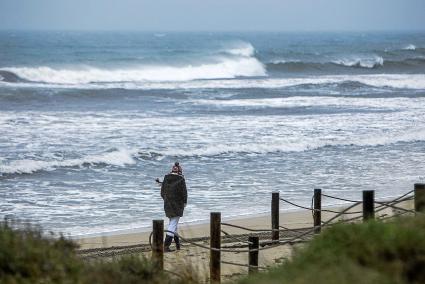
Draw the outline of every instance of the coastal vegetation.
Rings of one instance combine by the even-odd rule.
[[[142,256],[136,255],[125,256],[110,260],[83,260],[78,256],[76,243],[62,237],[56,238],[43,234],[41,230],[37,228],[8,221],[4,221],[0,226],[0,283],[4,284],[27,283],[78,283],[85,284],[102,283],[106,284],[143,283],[193,283],[194,281],[189,273],[183,273],[184,279],[173,276],[158,270],[157,266],[149,260]]]
[[[425,283],[425,218],[421,216],[401,218],[390,222],[372,221],[360,224],[337,224],[325,230],[306,245],[296,249],[291,259],[268,271],[245,277],[236,281],[240,284],[267,283],[395,283]],[[196,283],[201,281],[192,274],[189,269],[177,276],[171,273],[160,271],[154,263],[142,256],[134,255],[103,260],[95,259],[83,259],[78,255],[77,246],[71,241],[63,237],[53,237],[45,234],[37,228],[4,221],[0,226],[0,283],[145,283]]]
[[[313,283],[317,284],[324,283],[330,284],[357,283],[425,283],[425,229],[425,218],[421,217],[402,218],[391,222],[372,221],[360,224],[339,224],[325,230],[306,246],[296,251],[293,258],[280,266],[262,274],[242,280],[239,284],[284,283]]]

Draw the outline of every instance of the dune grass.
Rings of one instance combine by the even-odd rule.
[[[317,283],[327,283],[425,283],[425,217],[412,218],[404,218],[388,223],[373,221],[362,224],[340,224],[326,230],[307,245],[295,252],[293,259],[268,272],[241,280],[239,284],[268,283]]]
[[[409,217],[386,223],[373,221],[362,224],[340,224],[325,230],[311,242],[296,250],[292,259],[264,273],[260,273],[237,280],[238,284],[277,283],[331,283],[394,283],[398,284],[411,283],[425,283],[425,217]],[[54,238],[43,235],[39,229],[26,226],[16,226],[7,221],[0,224],[0,283],[106,283],[197,283],[201,282],[188,269],[178,277],[172,274],[160,271],[154,263],[140,255],[128,256],[105,261],[99,260],[83,260],[76,253],[76,244],[62,237]]]
[[[97,260],[86,261],[79,258],[76,252],[77,247],[73,242],[61,237],[55,238],[44,235],[40,229],[6,221],[0,224],[0,283],[80,283],[84,284],[103,283],[107,284],[118,283],[192,283],[197,282],[188,271],[184,271],[181,278],[172,275],[158,270],[158,266],[140,255],[122,257],[107,261]]]

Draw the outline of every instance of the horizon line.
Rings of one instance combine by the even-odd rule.
[[[232,30],[212,29],[199,30],[167,29],[157,29],[159,30],[151,29],[70,29],[66,28],[60,29],[29,28],[31,29],[23,28],[0,28],[0,32],[135,32],[158,33],[257,33],[326,33],[367,33],[382,32],[386,33],[403,32],[425,32],[425,28],[417,29],[371,29],[367,30],[357,29],[359,30],[351,29],[321,29],[315,30],[309,29],[291,30],[257,29],[250,29],[240,30],[236,29]]]

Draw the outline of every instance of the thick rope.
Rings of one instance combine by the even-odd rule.
[[[272,241],[273,245],[268,246],[253,250],[248,250],[246,249],[242,250],[226,249],[220,248],[222,249],[208,247],[191,241],[181,236],[177,233],[166,230],[163,232],[168,232],[173,234],[177,236],[183,240],[183,241],[193,245],[204,249],[213,251],[230,252],[237,253],[246,252],[250,252],[259,251],[287,244],[293,244],[296,240],[300,239],[304,236],[314,233],[316,227],[312,227],[312,229],[293,237],[292,239],[283,241]],[[347,211],[360,204],[360,202],[352,205],[346,208],[337,215],[325,222],[322,226],[326,226],[334,220],[342,215]],[[153,233],[152,232],[149,238],[149,242],[152,249],[151,237]]]
[[[413,210],[410,210],[396,206],[388,203],[384,202],[375,201],[375,203],[381,204],[387,207],[388,207],[398,210],[405,212],[413,213],[417,213],[424,214],[421,212],[417,212]]]
[[[352,200],[338,197],[332,196],[325,194],[322,193],[321,195],[325,197],[326,197],[342,201],[351,202],[351,203],[362,202],[357,200]]]
[[[358,202],[362,202],[357,200],[353,200],[337,197],[325,194],[322,193],[322,197],[323,196],[334,199],[342,201],[351,202],[353,203]],[[412,193],[415,190],[412,190],[400,196],[393,200],[391,201],[396,201]]]
[[[285,199],[281,198],[280,199],[280,200],[287,203],[299,208],[307,210],[315,210],[311,208],[310,208],[300,205],[297,204]]]
[[[288,240],[282,241],[281,240],[271,241],[272,245],[253,250],[246,250],[222,249],[214,248],[195,243],[181,236],[175,232],[165,230],[163,231],[172,233],[180,238],[185,242],[201,248],[213,251],[230,252],[238,253],[245,252],[252,252],[259,251],[287,244],[290,244],[297,240],[303,240],[304,236],[314,233],[316,227],[312,227],[311,229],[296,236]],[[361,201],[357,201],[321,194],[324,196],[340,200],[355,203],[339,212],[331,210],[322,209],[322,210],[305,207],[294,203],[282,198],[280,200],[297,207],[308,210],[315,211],[321,211],[335,213],[336,215],[324,222],[320,227],[328,226],[332,221],[345,214],[358,214],[362,212],[346,212],[362,203]],[[382,207],[391,207],[398,210],[403,211],[406,213],[416,213],[412,210],[409,210],[393,205],[405,201],[401,199],[414,191],[410,191],[391,201],[387,202],[374,201]],[[271,232],[277,230],[269,229],[252,229],[241,226],[225,223],[220,223],[223,225],[237,228],[253,232]],[[243,241],[223,231],[222,232],[226,235],[240,242],[248,243],[250,242]],[[362,216],[358,216],[350,219],[342,220],[342,222],[346,222],[362,218]],[[149,237],[149,243],[152,249],[152,242],[151,240],[153,232]],[[278,226],[289,231],[295,231],[282,226]],[[405,200],[410,200],[410,197]]]
[[[311,210],[313,214],[313,212],[327,212],[337,214],[341,213],[339,212],[341,211],[337,211],[326,209],[314,209],[313,206],[313,200],[312,203],[311,208],[306,207],[292,202],[282,198],[280,198],[280,200],[292,205],[299,208],[307,210]],[[346,212],[343,214],[358,214],[362,212],[360,211],[356,211],[358,212]]]
[[[279,242],[275,245],[272,245],[268,247],[261,248],[258,250],[263,250],[272,248],[283,245],[292,243],[294,241],[301,238],[302,237],[309,234],[314,233],[316,227],[313,227],[312,229],[295,237],[290,240],[286,241],[277,241]],[[333,217],[324,223],[322,226],[326,226],[332,222],[334,220],[342,215],[347,211],[360,204],[360,202],[358,202],[348,207],[342,211],[337,215]]]
[[[221,225],[228,226],[241,229],[244,230],[254,232],[268,232],[279,231],[276,229],[253,229],[237,225],[226,223],[221,223]]]
[[[408,197],[406,198],[400,199],[401,197],[395,199],[390,201],[384,202],[383,203],[385,204],[382,204],[375,208],[375,213],[381,212],[389,207],[388,205],[393,205],[398,204],[402,202],[414,199],[413,195],[412,197]],[[378,203],[377,201],[376,203]]]
[[[375,203],[382,204],[377,207],[376,208],[375,213],[381,212],[382,211],[389,207],[393,206],[388,204],[396,204],[413,199],[415,197],[411,196],[413,197],[402,198],[409,194],[413,192],[414,191],[409,191],[411,192],[406,193],[401,196],[394,199],[386,202],[377,202]],[[357,220],[357,219],[361,219],[363,218],[362,214],[361,216],[357,216],[349,219],[342,220],[342,222],[346,223]],[[406,210],[409,212],[403,212],[406,213],[413,213],[412,211]],[[386,218],[385,218],[386,220],[394,216],[390,216]],[[405,210],[407,209],[403,209],[402,211]]]

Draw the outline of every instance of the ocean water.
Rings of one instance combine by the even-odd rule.
[[[15,32],[0,32],[0,216],[32,221],[48,230],[76,236],[150,227],[152,219],[164,218],[159,190],[154,180],[168,172],[176,159],[182,164],[189,190],[189,202],[183,222],[208,221],[210,211],[221,211],[224,217],[229,218],[269,212],[271,191],[280,191],[283,197],[304,205],[310,205],[313,188],[319,187],[329,194],[360,199],[362,190],[374,189],[378,198],[395,196],[413,189],[413,183],[425,181],[425,33],[199,33]],[[282,203],[282,210],[294,208]],[[323,199],[324,204],[333,204],[331,200]]]

